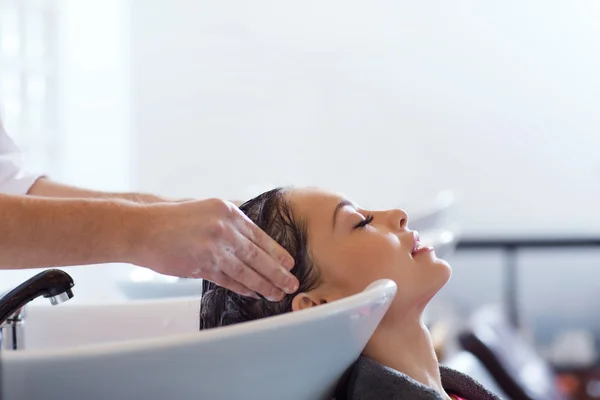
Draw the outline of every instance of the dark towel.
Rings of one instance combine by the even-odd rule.
[[[371,400],[375,399],[388,400],[402,400],[406,399],[417,400],[442,400],[441,395],[436,391],[418,382],[406,375],[383,365],[367,357],[361,356],[348,372],[336,395],[336,400]],[[469,400],[499,400],[499,398],[469,377],[457,371],[441,366],[440,368],[442,383],[447,393],[456,395]]]

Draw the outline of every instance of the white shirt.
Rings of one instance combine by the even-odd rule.
[[[27,172],[24,168],[21,152],[5,131],[0,119],[0,194],[6,194],[23,195],[27,193],[31,187],[41,176]]]

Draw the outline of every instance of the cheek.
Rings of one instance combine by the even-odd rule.
[[[401,246],[397,238],[375,235],[370,237],[347,243],[339,249],[338,255],[333,265],[330,282],[335,282],[349,295],[357,293],[376,280],[385,278],[396,281],[400,280],[403,263],[411,262],[407,254],[404,258]]]
[[[408,252],[403,247],[400,241],[395,235],[389,234],[372,234],[357,244],[351,252],[353,257],[359,264],[363,266],[363,269],[373,274],[386,274],[390,272],[397,271],[401,263],[409,261]]]

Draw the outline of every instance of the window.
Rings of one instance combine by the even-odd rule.
[[[57,96],[57,0],[0,0],[0,112],[6,129],[22,150],[29,169],[37,171],[53,171],[58,161],[57,142],[58,131],[56,118],[58,101]]]

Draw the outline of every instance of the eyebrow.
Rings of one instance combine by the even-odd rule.
[[[333,213],[332,229],[335,229],[336,219],[337,221],[337,215],[342,208],[346,206],[354,206],[354,205],[351,201],[344,199],[343,198],[336,206]]]

